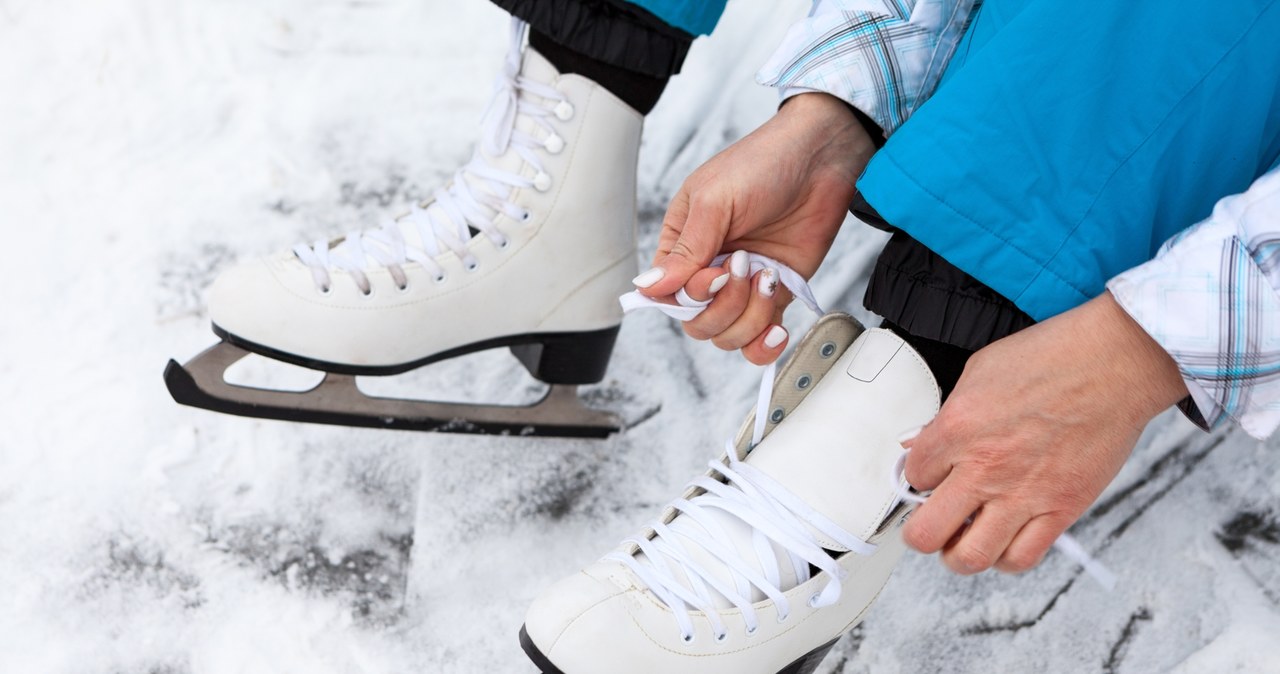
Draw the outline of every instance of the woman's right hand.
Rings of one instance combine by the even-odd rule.
[[[696,300],[715,299],[699,317],[684,324],[685,333],[726,350],[740,349],[749,361],[761,365],[775,360],[786,346],[787,336],[779,323],[791,295],[767,269],[748,279],[743,257],[727,259],[722,268],[707,268],[713,258],[722,252],[749,251],[771,257],[790,266],[807,279],[815,273],[831,245],[855,193],[855,183],[875,149],[868,135],[845,103],[828,94],[808,93],[790,98],[770,121],[704,164],[688,177],[668,207],[652,268],[635,279],[642,294],[655,298],[671,296],[682,287]]]

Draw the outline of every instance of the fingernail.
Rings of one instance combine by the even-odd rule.
[[[749,271],[750,262],[748,253],[742,249],[733,253],[730,258],[730,271],[733,277],[739,279],[746,278]]]
[[[635,277],[632,282],[637,288],[647,288],[653,285],[662,279],[665,275],[665,270],[659,267],[655,267],[648,270]]]
[[[916,427],[901,434],[896,438],[897,444],[902,444],[913,439],[918,436],[923,429],[923,427]]]
[[[730,273],[726,273],[713,280],[709,287],[709,294],[714,295],[720,291],[727,283],[730,277]]]
[[[767,333],[763,342],[764,346],[769,349],[775,348],[786,340],[788,333],[782,326],[774,325]]]
[[[758,281],[758,290],[762,296],[769,298],[773,296],[776,290],[777,284],[777,270],[769,268],[761,272]]]

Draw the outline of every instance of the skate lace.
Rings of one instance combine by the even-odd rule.
[[[514,150],[537,173],[533,179],[493,166],[479,148],[446,186],[436,190],[429,200],[415,204],[409,213],[383,223],[379,228],[350,232],[336,242],[322,240],[293,247],[294,256],[310,269],[316,286],[323,294],[332,290],[331,269],[349,272],[364,295],[373,292],[366,271],[371,264],[386,267],[400,290],[407,289],[408,279],[402,266],[413,261],[427,269],[438,283],[445,280],[445,270],[434,258],[447,251],[453,252],[470,272],[479,265],[466,246],[476,230],[502,249],[510,243],[494,221],[500,213],[520,222],[532,216],[511,200],[516,190],[531,187],[546,189],[550,182],[536,151],[553,148],[560,152],[564,142],[555,132],[548,118],[556,115],[571,114],[566,97],[555,88],[520,75],[526,23],[513,18],[510,29],[510,48],[482,122],[482,147],[493,158]],[[548,133],[543,141],[515,127],[519,117],[528,119]],[[422,246],[411,246],[403,235],[406,225],[415,229]],[[523,91],[555,104],[554,108],[521,96]]]
[[[692,610],[705,614],[718,641],[728,636],[712,591],[741,611],[749,635],[758,629],[759,617],[753,601],[753,587],[774,603],[778,621],[785,621],[792,610],[781,575],[784,563],[794,572],[796,586],[811,579],[811,567],[828,574],[829,582],[808,600],[811,607],[829,606],[839,600],[844,573],[834,553],[824,548],[812,531],[816,531],[856,554],[872,554],[877,548],[838,526],[767,475],[740,460],[733,442],[727,441],[725,460],[708,462],[714,476],[699,476],[688,485],[702,493],[670,503],[671,508],[702,528],[698,531],[676,531],[660,520],[648,525],[652,534],[627,538],[623,543],[646,555],[642,561],[634,553],[614,552],[604,558],[625,564],[673,613],[685,642],[693,640]],[[818,316],[823,313],[804,278],[783,263],[752,252],[749,257],[752,274],[769,267],[778,271],[780,281]],[[683,293],[677,294],[677,305],[663,304],[632,291],[620,299],[625,311],[653,307],[678,320],[687,321],[699,315],[709,302],[696,302]],[[750,526],[756,565],[743,558],[730,536],[712,512],[724,512]],[[751,447],[763,440],[776,365],[765,366],[757,400]],[[688,552],[695,545],[723,564],[728,573],[707,568]],[[711,264],[721,264],[727,256],[719,256]]]
[[[758,630],[759,618],[752,596],[754,587],[774,603],[778,621],[786,621],[792,609],[782,582],[782,565],[789,565],[796,576],[792,588],[810,580],[812,567],[828,575],[828,583],[808,600],[809,607],[821,608],[838,602],[846,574],[837,561],[838,553],[822,547],[814,530],[855,554],[870,555],[878,548],[838,526],[770,477],[739,459],[734,442],[726,441],[726,459],[708,462],[713,474],[696,478],[688,486],[702,492],[691,498],[680,498],[669,505],[675,512],[701,527],[676,531],[660,519],[649,524],[647,532],[622,541],[633,550],[610,553],[604,559],[624,564],[673,613],[683,641],[692,642],[694,633],[691,611],[701,612],[707,618],[718,641],[728,637],[713,591],[741,612],[748,635]],[[631,291],[620,299],[625,312],[651,307],[681,321],[693,320],[710,302],[695,301],[681,291],[672,306]],[[777,270],[781,282],[816,315],[823,315],[810,287],[798,273],[778,261],[751,252],[751,275],[767,267]],[[1109,590],[1114,584],[1114,576],[1065,533],[1054,544]],[[777,365],[764,367],[757,399],[750,447],[754,447],[763,439]],[[727,532],[712,512],[724,512],[751,527],[753,549],[758,567],[743,557]],[[902,476],[905,453],[893,470],[893,487],[903,501],[922,504],[926,497],[911,490]],[[728,571],[710,569],[689,553],[694,545],[724,565]],[[714,267],[728,257],[722,255],[711,262]]]

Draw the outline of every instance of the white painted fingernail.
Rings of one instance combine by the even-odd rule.
[[[763,342],[764,346],[769,349],[775,348],[784,342],[788,335],[787,331],[781,326],[773,326],[767,333]]]
[[[758,281],[758,290],[762,296],[769,298],[773,297],[777,287],[777,270],[769,268],[761,272]]]
[[[714,295],[720,291],[727,283],[730,277],[730,273],[726,273],[713,280],[709,287],[709,294]]]
[[[896,443],[901,444],[911,440],[918,436],[923,429],[923,427],[916,427],[900,434],[896,439]]]
[[[748,275],[750,263],[748,252],[740,250],[733,253],[730,258],[730,271],[733,277],[740,279],[744,278]]]
[[[655,267],[648,270],[635,277],[632,282],[637,288],[647,288],[653,285],[662,279],[665,275],[665,270],[659,267]]]

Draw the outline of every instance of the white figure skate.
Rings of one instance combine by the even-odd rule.
[[[214,331],[223,340],[182,367],[171,360],[164,375],[172,396],[181,403],[239,415],[301,421],[404,429],[604,437],[620,426],[615,416],[583,406],[575,387],[602,380],[622,317],[617,299],[637,272],[635,237],[635,176],[642,116],[603,88],[579,75],[562,75],[533,49],[523,49],[525,24],[513,20],[511,52],[485,120],[483,141],[471,161],[429,200],[379,229],[357,232],[236,267],[217,278],[208,302]],[[461,354],[508,346],[533,376],[551,385],[546,398],[527,408],[371,398],[356,389],[355,375],[393,375]],[[328,373],[319,386],[301,393],[236,386],[224,381],[225,370],[250,352]]]
[[[913,505],[903,479],[889,480],[903,451],[896,436],[931,419],[939,408],[939,389],[922,358],[891,331],[866,330],[847,314],[827,314],[800,343],[726,453],[653,523],[606,557],[546,590],[531,606],[519,637],[525,652],[545,674],[583,674],[606,671],[616,674],[721,674],[806,674],[813,671],[838,638],[862,620],[903,553],[902,524]]]

